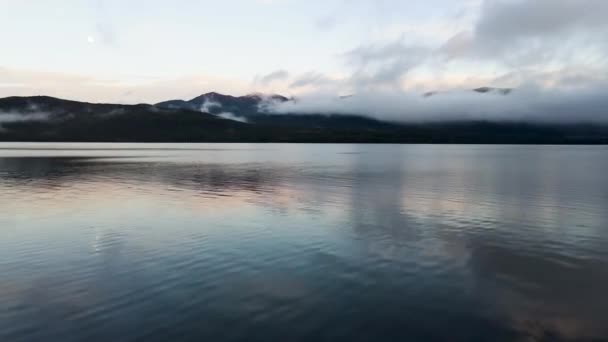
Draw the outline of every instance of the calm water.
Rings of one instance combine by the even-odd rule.
[[[249,144],[0,144],[0,341],[415,341],[608,340],[608,147],[522,146],[287,145]]]

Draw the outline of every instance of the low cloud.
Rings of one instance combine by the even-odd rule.
[[[225,119],[230,120],[246,123],[248,122],[246,118],[237,116],[232,113],[228,112],[222,112],[216,115],[218,116]]]
[[[247,123],[247,119],[243,117],[237,116],[230,112],[222,111],[222,105],[221,103],[209,100],[207,100],[201,105],[200,111],[206,113],[211,113],[215,115],[224,119]]]
[[[27,121],[45,121],[49,119],[49,114],[43,113],[4,113],[0,112],[0,124],[3,123],[24,122]]]
[[[426,122],[476,120],[494,121],[557,122],[570,123],[577,122],[608,123],[608,99],[604,90],[608,83],[593,87],[562,89],[546,89],[534,84],[527,84],[507,94],[497,90],[481,93],[471,90],[466,90],[438,93],[428,96],[416,92],[386,91],[360,93],[347,97],[340,97],[336,94],[318,93],[305,95],[294,101],[274,104],[268,111],[275,113],[322,114],[340,114],[363,115],[378,119],[399,122]]]
[[[206,113],[211,113],[216,110],[214,109],[216,108],[220,108],[222,107],[221,103],[209,100],[206,100],[201,106],[200,111]]]
[[[2,124],[6,124],[22,122],[41,122],[49,120],[50,115],[46,113],[29,113],[31,112],[26,113],[0,112],[0,131],[3,131],[7,129]]]

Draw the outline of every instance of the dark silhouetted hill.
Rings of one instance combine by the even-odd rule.
[[[589,124],[550,124],[515,122],[494,122],[478,121],[419,123],[394,123],[356,115],[296,114],[274,114],[265,112],[264,105],[273,101],[283,102],[293,100],[279,95],[268,96],[256,94],[238,97],[213,93],[208,93],[187,101],[173,100],[154,105],[144,104],[131,105],[115,104],[99,104],[65,100],[46,96],[0,98],[0,141],[69,141],[130,142],[300,142],[323,143],[487,143],[516,144],[608,144],[608,126]],[[507,96],[510,90],[478,88],[474,91],[481,93],[496,91]],[[246,122],[225,119],[225,113],[244,118]]]

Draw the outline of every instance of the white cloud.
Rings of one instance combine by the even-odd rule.
[[[567,89],[543,88],[535,84],[527,84],[504,96],[499,91],[482,94],[471,90],[455,91],[425,96],[415,92],[389,91],[374,91],[356,94],[346,98],[340,98],[337,94],[317,93],[301,96],[294,102],[277,103],[271,108],[271,112],[308,114],[313,113],[365,115],[379,119],[403,122],[434,121],[443,120],[451,121],[466,120],[549,122],[599,122],[608,123],[608,98],[603,90],[607,87],[608,83],[598,83],[596,87],[575,88]]]

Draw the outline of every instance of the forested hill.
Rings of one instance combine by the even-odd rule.
[[[9,97],[0,99],[0,141],[63,141],[132,142],[287,142],[342,143],[493,143],[516,144],[608,144],[608,126],[588,124],[550,124],[515,122],[463,121],[424,123],[400,123],[381,121],[364,116],[329,114],[280,114],[265,112],[263,100],[283,102],[293,100],[279,95],[266,96],[256,95],[236,97],[214,93],[207,93],[189,101],[173,100],[153,105],[147,104],[130,105],[85,103],[43,96],[27,97]],[[483,93],[489,90],[485,89],[475,90]],[[508,91],[500,90],[507,95]]]

